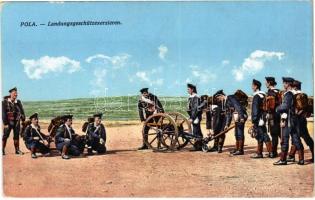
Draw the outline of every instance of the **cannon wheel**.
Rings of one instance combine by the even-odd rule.
[[[174,120],[177,125],[179,132],[177,142],[175,146],[176,149],[180,149],[186,146],[189,142],[189,140],[183,137],[181,137],[182,133],[184,132],[188,133],[192,133],[191,123],[188,120],[184,115],[178,112],[171,112],[173,113],[168,113]]]
[[[166,150],[174,150],[177,142],[178,134],[178,128],[175,122],[171,116],[165,113],[156,113],[158,114],[151,115],[146,121],[143,127],[143,132],[142,130],[144,141],[149,148],[157,151]]]

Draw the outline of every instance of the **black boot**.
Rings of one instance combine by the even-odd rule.
[[[92,147],[88,147],[88,151],[87,149],[88,153],[88,155],[93,155],[93,152]]]
[[[218,146],[216,146],[214,145],[213,147],[209,149],[209,152],[213,152],[218,151]]]
[[[218,153],[222,153],[222,150],[223,148],[220,144],[218,147]]]
[[[137,149],[140,150],[144,150],[148,149],[147,145],[145,144],[142,145],[142,146]]]
[[[214,142],[214,143],[213,147],[209,149],[209,152],[213,152],[218,151],[218,138],[216,138]]]
[[[299,158],[298,165],[304,165],[304,150],[302,149],[303,150],[298,150],[298,154]]]
[[[15,154],[19,155],[23,155],[24,154],[21,150],[20,152],[19,145],[19,140],[14,140],[15,152]]]
[[[281,152],[280,157],[280,159],[276,162],[272,164],[274,165],[287,165],[286,156],[287,158],[287,152]]]

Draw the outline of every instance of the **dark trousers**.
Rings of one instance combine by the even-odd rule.
[[[9,137],[12,130],[13,130],[13,135],[14,133],[13,138],[15,140],[19,140],[20,124],[17,122],[13,123],[10,123],[8,127],[9,128],[4,128],[3,140],[7,140]]]
[[[298,124],[296,120],[294,119],[295,120],[291,120],[290,128],[287,122],[286,123],[285,127],[282,128],[281,148],[281,151],[284,152],[288,152],[289,146],[289,139],[291,135],[291,137],[293,146],[294,144],[297,150],[303,150],[304,148],[302,143],[301,142],[300,137],[298,133],[296,125]]]
[[[256,126],[255,129],[256,127],[257,134],[256,139],[258,142],[259,143],[263,143],[270,142],[270,138],[268,134],[267,135],[267,130],[266,126]]]
[[[69,142],[61,142],[56,144],[56,148],[60,151],[62,151],[62,150],[65,145],[68,149],[68,154],[75,156],[79,156],[80,154],[80,149],[71,141]]]
[[[103,145],[99,143],[99,140],[92,140],[90,141],[89,142],[89,146],[91,146],[91,149],[98,152],[99,153],[104,153],[106,152],[106,148],[104,143]]]
[[[27,148],[27,149],[32,150],[30,149],[35,148],[36,153],[37,152],[41,152],[39,153],[45,154],[50,152],[50,149],[42,143],[38,141],[31,141],[29,142],[25,142],[25,144]]]
[[[307,126],[307,121],[305,117],[301,116],[299,117],[298,118],[297,127],[297,131],[300,137],[303,138],[303,139],[312,152],[314,151],[314,142],[312,138],[309,133]]]
[[[244,133],[245,123],[243,123],[237,122],[235,127],[235,133],[234,131],[235,137],[235,138],[237,141],[242,140],[246,139],[245,138]]]
[[[281,132],[280,121],[275,119],[273,119],[268,121],[269,130],[272,140],[272,144],[273,152],[276,152],[277,150],[277,149],[279,142],[279,138],[281,138]]]
[[[197,137],[201,137],[202,139],[203,135],[201,129],[200,120],[199,123],[196,124],[192,123],[193,129],[193,135]]]

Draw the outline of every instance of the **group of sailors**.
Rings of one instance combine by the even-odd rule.
[[[290,77],[283,77],[283,92],[275,88],[277,84],[274,77],[266,77],[265,83],[268,90],[266,93],[261,90],[262,85],[260,81],[253,79],[252,84],[253,97],[251,107],[251,127],[248,132],[257,140],[257,152],[251,156],[253,159],[263,158],[263,146],[265,143],[269,158],[274,158],[278,157],[278,148],[279,138],[281,147],[280,158],[274,165],[285,165],[289,162],[295,162],[295,154],[298,153],[298,165],[304,165],[304,149],[301,139],[302,137],[312,153],[311,163],[314,161],[314,142],[308,131],[306,118],[308,115],[307,111],[303,110],[303,105],[308,103],[304,101],[298,102],[296,97],[300,94],[304,94],[301,90],[301,82]],[[2,140],[3,155],[5,155],[5,148],[9,135],[13,130],[13,139],[16,154],[22,155],[24,154],[19,147],[19,140],[20,132],[23,137],[26,146],[31,152],[32,158],[37,158],[36,153],[40,152],[44,155],[50,155],[50,143],[54,140],[56,148],[60,151],[62,159],[70,159],[69,155],[78,156],[83,153],[86,146],[89,154],[93,154],[93,151],[102,154],[106,152],[106,132],[105,127],[102,123],[102,114],[98,113],[93,116],[93,121],[89,123],[86,129],[86,135],[77,135],[72,127],[72,115],[65,115],[61,117],[62,123],[58,125],[54,138],[41,132],[38,114],[35,113],[29,117],[29,123],[26,128],[21,131],[21,121],[25,122],[25,113],[21,101],[17,99],[17,88],[12,88],[2,102],[2,117],[4,128]],[[230,153],[235,156],[244,155],[245,129],[245,123],[248,119],[247,106],[237,93],[230,95],[226,95],[223,90],[219,90],[211,97],[204,95],[200,97],[197,94],[197,89],[195,85],[191,84],[187,84],[187,91],[189,95],[187,106],[187,112],[189,116],[189,121],[192,126],[193,135],[199,138],[203,137],[201,126],[203,111],[206,113],[206,126],[209,136],[214,136],[229,128],[234,120],[235,147]],[[157,97],[149,92],[147,87],[140,90],[141,95],[138,103],[139,117],[143,123],[150,115],[164,112],[163,106]],[[214,146],[208,151],[222,153],[225,139],[225,133],[215,138]],[[146,142],[147,138],[143,138],[143,144],[138,150],[148,149]],[[201,151],[201,145],[194,145],[194,150]],[[289,153],[289,140],[290,136],[292,143],[291,148]],[[247,94],[240,92],[242,96]],[[303,104],[298,107],[297,104]]]
[[[95,151],[99,154],[104,154],[106,151],[106,132],[105,127],[102,122],[102,113],[93,114],[93,122],[89,123],[86,129],[86,134],[82,135],[76,134],[72,126],[73,115],[64,115],[60,117],[62,123],[57,127],[55,135],[53,138],[49,135],[42,133],[39,123],[39,118],[38,113],[35,113],[30,116],[28,122],[30,123],[23,129],[21,129],[21,122],[25,123],[26,119],[24,110],[21,101],[17,99],[18,94],[17,92],[17,88],[13,88],[9,90],[10,95],[5,97],[2,103],[2,117],[4,128],[2,140],[2,151],[4,156],[7,140],[13,129],[13,137],[15,150],[15,154],[21,155],[25,154],[20,149],[19,142],[19,138],[22,134],[26,148],[30,150],[32,158],[37,158],[37,153],[40,153],[45,156],[51,156],[50,142],[54,141],[57,150],[59,150],[63,159],[70,159],[70,156],[78,156],[83,153],[85,147],[87,147],[88,155],[92,155]]]
[[[276,89],[277,82],[274,77],[265,77],[265,84],[268,90],[266,93],[261,90],[262,85],[260,81],[253,79],[251,87],[253,92],[251,108],[251,126],[249,130],[250,135],[257,140],[257,151],[251,158],[256,159],[263,158],[263,147],[265,143],[268,154],[267,157],[272,158],[278,157],[278,150],[279,138],[281,147],[280,158],[274,165],[285,165],[289,162],[295,162],[295,154],[298,153],[298,165],[304,165],[304,148],[301,139],[302,137],[309,148],[312,154],[311,162],[314,162],[314,142],[308,131],[306,118],[309,114],[303,109],[307,103],[307,95],[301,91],[301,82],[290,77],[283,77],[283,90]],[[214,136],[227,129],[231,126],[232,121],[234,121],[235,148],[230,153],[235,156],[244,155],[245,129],[245,123],[249,117],[247,111],[247,104],[244,104],[238,94],[226,95],[223,90],[219,90],[211,97],[204,95],[200,97],[197,94],[197,89],[195,85],[189,83],[187,86],[187,91],[189,95],[187,106],[187,112],[189,116],[189,121],[192,125],[193,135],[197,137],[203,137],[201,126],[203,111],[206,113],[206,127],[209,131],[208,136]],[[146,118],[155,113],[164,111],[163,106],[157,97],[149,92],[147,87],[140,90],[141,95],[138,105],[140,120],[144,122]],[[225,139],[225,133],[215,139],[214,146],[208,151],[222,153]],[[296,98],[300,94],[306,95],[306,102]],[[148,147],[145,142],[138,150],[148,149]],[[201,151],[201,145],[194,145],[194,150]],[[290,152],[289,151],[289,140],[290,136],[292,142]],[[146,142],[146,137],[142,140]],[[296,106],[303,103],[304,105]]]

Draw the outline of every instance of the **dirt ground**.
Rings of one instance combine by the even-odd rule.
[[[274,166],[271,164],[279,159],[272,159],[268,158],[253,160],[249,155],[255,152],[256,141],[249,136],[246,128],[245,155],[236,157],[230,156],[229,152],[234,146],[234,139],[233,130],[228,133],[223,154],[214,153],[190,152],[191,145],[180,151],[164,153],[157,153],[150,150],[140,151],[135,150],[141,145],[141,131],[142,127],[138,122],[131,125],[112,123],[107,126],[107,143],[108,153],[104,155],[84,156],[63,161],[60,156],[44,157],[32,159],[23,142],[20,147],[26,153],[22,156],[15,155],[11,134],[3,161],[4,189],[4,195],[14,197],[309,197],[313,196],[314,170],[314,164],[307,162],[305,166],[300,166],[295,163],[285,166]],[[78,133],[83,122],[75,122],[74,127]],[[312,156],[306,145],[306,161]],[[42,129],[47,131],[47,123],[41,123]],[[309,123],[309,129],[313,134],[313,123]],[[203,124],[203,131],[206,131]]]

